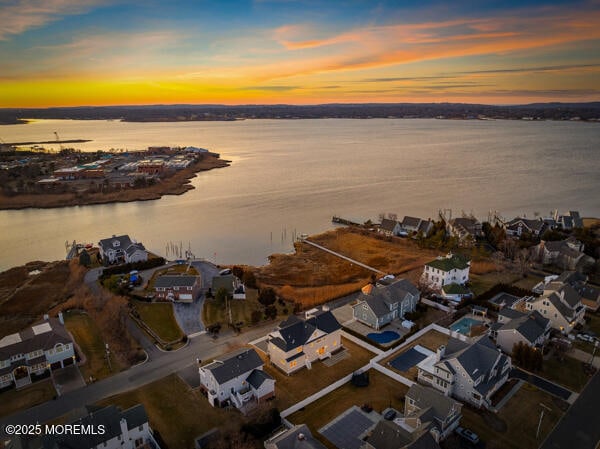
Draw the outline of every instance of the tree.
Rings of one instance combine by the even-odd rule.
[[[243,279],[244,273],[244,271],[242,267],[238,266],[234,266],[232,269],[232,274],[239,279]]]
[[[257,288],[257,282],[255,276],[253,272],[249,270],[245,270],[243,274],[243,276],[242,280],[245,286],[249,288],[253,288],[253,289]]]
[[[260,290],[258,297],[258,301],[264,306],[267,307],[275,303],[277,297],[275,292],[272,288],[268,287]]]
[[[79,264],[83,266],[88,267],[91,265],[91,258],[89,254],[86,250],[83,250],[80,255],[79,258]]]
[[[275,306],[271,305],[266,307],[264,312],[267,319],[275,319],[277,315],[277,309]]]

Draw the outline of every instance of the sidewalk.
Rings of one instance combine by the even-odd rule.
[[[586,352],[576,348],[572,348],[566,355],[575,359],[589,364],[592,358],[592,354]],[[598,369],[600,369],[600,349],[597,349],[593,362],[593,366]]]

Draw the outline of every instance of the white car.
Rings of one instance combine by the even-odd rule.
[[[459,436],[473,444],[475,444],[479,443],[479,436],[470,430],[462,427],[458,427],[454,430]]]

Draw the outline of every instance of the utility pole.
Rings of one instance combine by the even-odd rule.
[[[539,403],[539,404],[542,408],[541,410],[540,417],[536,433],[536,441],[538,438],[539,434],[543,417],[544,413],[545,410],[550,411],[551,411],[551,409],[543,404],[544,403]]]
[[[108,343],[105,344],[106,357],[109,368],[109,369],[112,373],[112,368],[110,358],[110,352]]]

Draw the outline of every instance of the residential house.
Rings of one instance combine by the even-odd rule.
[[[127,449],[145,449],[150,448],[161,449],[154,436],[143,404],[139,404],[123,411],[113,405],[97,410],[91,411],[85,416],[68,424],[80,426],[84,429],[94,429],[94,432],[79,432],[49,433],[43,437],[42,449],[75,448],[82,449],[86,448]],[[98,430],[102,428],[103,432]]]
[[[580,263],[593,264],[595,260],[584,253],[584,244],[573,237],[566,238],[568,239],[557,241],[546,241],[542,240],[535,248],[535,252],[538,260],[546,265],[555,265],[570,270],[575,270]]]
[[[104,265],[119,263],[131,263],[145,261],[148,259],[148,253],[143,245],[134,241],[127,235],[118,236],[114,235],[111,238],[103,239],[99,241],[99,253],[103,261]]]
[[[264,444],[265,449],[326,449],[326,447],[318,440],[314,438],[308,427],[304,424],[296,425],[273,436],[265,441]]]
[[[469,279],[470,260],[463,256],[451,253],[444,257],[443,256],[425,264],[421,280],[425,284],[431,288],[440,292],[442,296],[450,300],[459,301],[465,296],[472,294],[465,286]]]
[[[405,401],[404,416],[402,424],[416,429],[423,426],[429,429],[435,435],[437,435],[436,441],[440,441],[446,438],[460,424],[462,404],[441,393],[434,389],[414,383],[405,395]]]
[[[403,318],[405,313],[414,311],[420,298],[420,292],[408,279],[401,279],[388,285],[371,287],[366,293],[364,289],[358,298],[358,303],[352,306],[354,318],[359,321],[377,330],[398,318]]]
[[[549,337],[551,327],[549,319],[543,317],[539,312],[535,311],[529,313],[525,313],[510,309],[502,309],[502,323],[499,316],[498,324],[501,326],[493,329],[496,340],[496,344],[506,353],[511,355],[514,345],[520,342],[531,347],[542,347]],[[507,312],[511,312],[510,317]]]
[[[548,276],[545,280],[534,287],[534,292],[542,295],[544,291],[552,288],[551,284],[557,285],[556,283],[569,285],[571,287],[580,295],[582,304],[589,310],[596,311],[600,309],[600,289],[592,286],[587,283],[588,277],[582,273],[577,271],[566,271],[558,276]]]
[[[517,217],[508,222],[504,224],[504,228],[508,236],[520,237],[524,234],[529,234],[535,237],[540,237],[546,229],[546,225],[544,221],[539,219],[529,219]]]
[[[201,391],[207,395],[210,404],[214,407],[221,407],[230,403],[239,409],[251,402],[261,402],[270,398],[274,397],[274,388],[275,380],[263,370],[264,363],[258,354],[254,349],[244,348],[219,357],[209,364],[199,368]]]
[[[215,276],[212,279],[212,283],[211,290],[214,296],[219,289],[224,288],[227,292],[228,295],[234,299],[246,299],[246,292],[245,287],[241,280],[235,276],[231,273]]]
[[[425,429],[420,429],[416,431],[411,431],[404,428],[391,421],[381,419],[367,435],[364,443],[359,449],[440,449],[440,447],[431,433]]]
[[[542,296],[535,298],[530,298],[525,302],[526,310],[539,312],[542,316],[550,320],[552,328],[559,330],[565,334],[569,334],[577,324],[583,323],[585,312],[585,306],[582,304],[581,297],[577,291],[568,284],[554,281],[545,285]]]
[[[511,365],[511,358],[499,352],[493,343],[486,335],[471,344],[451,337],[446,347],[442,346],[434,353],[418,364],[418,381],[459,400],[468,402],[474,406],[488,408],[491,404],[491,396],[507,381]]]
[[[483,236],[482,225],[477,219],[468,217],[457,217],[449,220],[447,224],[447,232],[451,235],[458,238],[461,243],[469,242],[474,242],[479,237]]]
[[[157,298],[180,302],[190,303],[194,301],[197,297],[201,287],[201,283],[200,276],[180,275],[161,275],[155,281],[154,287]]]
[[[335,352],[342,348],[341,335],[341,325],[330,311],[318,311],[314,309],[307,312],[305,319],[292,315],[286,320],[280,323],[277,330],[269,334],[267,339],[268,347],[267,351],[272,364],[288,374],[292,373],[304,367],[311,368],[312,362],[330,357]]]
[[[555,221],[562,229],[566,230],[570,230],[576,228],[583,228],[583,221],[578,211],[570,211],[563,215],[558,215],[558,212],[556,210],[555,217]]]
[[[433,221],[429,219],[428,220],[424,220],[420,218],[416,217],[405,216],[400,224],[401,230],[407,233],[412,233],[416,234],[421,233],[425,236],[429,235],[433,228]]]
[[[57,369],[74,363],[75,357],[73,342],[64,326],[61,312],[58,319],[49,318],[41,323],[14,334],[3,337],[0,341],[0,389],[13,385],[18,388],[29,384],[34,380],[46,374],[49,369]]]
[[[395,220],[384,218],[381,223],[379,227],[378,232],[387,236],[395,236],[399,235],[400,231],[400,224]]]

